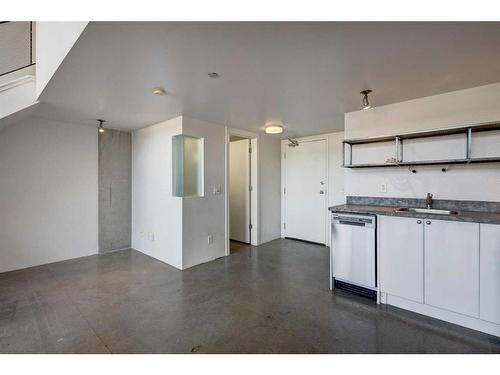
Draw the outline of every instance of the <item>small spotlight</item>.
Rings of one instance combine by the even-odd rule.
[[[103,123],[107,121],[101,119],[97,119],[98,123],[98,132],[100,133],[104,133],[105,131],[103,124]]]
[[[212,73],[208,73],[208,76],[211,78],[219,78],[219,74],[215,72],[210,72]]]
[[[165,89],[164,89],[160,87],[155,87],[154,89],[153,87],[152,93],[155,95],[162,96],[166,95],[166,93]]]
[[[363,109],[370,109],[371,107],[370,103],[369,102],[368,95],[373,91],[368,89],[369,90],[364,90],[359,93],[364,96],[362,101],[363,105]]]

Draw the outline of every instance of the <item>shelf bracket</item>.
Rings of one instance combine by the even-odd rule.
[[[343,142],[342,145],[342,166],[344,166],[344,167],[352,164],[352,146],[351,144],[347,142]],[[349,155],[348,157],[348,161],[347,163],[346,150],[346,145],[348,148]]]
[[[344,141],[342,144],[342,166],[345,166],[346,165],[345,156],[345,147],[346,143]]]
[[[470,126],[468,129],[467,127],[466,140],[466,158],[470,163],[471,156],[472,138],[472,130]]]
[[[396,136],[395,139],[395,159],[397,163],[402,162],[402,142],[400,137]]]

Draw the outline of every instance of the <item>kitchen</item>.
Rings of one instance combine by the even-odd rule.
[[[331,271],[331,287],[345,289],[370,297],[383,306],[391,305],[500,337],[500,207],[498,163],[500,159],[500,126],[497,121],[500,114],[490,96],[500,88],[498,83],[349,113],[345,117],[345,139],[342,144],[346,197],[345,204],[329,206],[332,222]]]

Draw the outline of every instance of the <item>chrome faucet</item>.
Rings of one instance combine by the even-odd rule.
[[[433,194],[429,193],[427,193],[426,201],[427,209],[430,209],[432,205],[433,201]]]

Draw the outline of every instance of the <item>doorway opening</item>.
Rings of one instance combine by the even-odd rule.
[[[231,135],[229,147],[229,204],[230,210],[229,214],[230,218],[229,223],[230,253],[238,251],[244,245],[249,245],[251,242],[251,231],[252,227],[251,216],[251,158],[251,143],[250,139],[235,135]]]
[[[226,238],[227,242],[226,247],[226,256],[250,245],[258,245],[257,200],[257,136],[250,133],[228,129],[227,140],[226,177]]]

